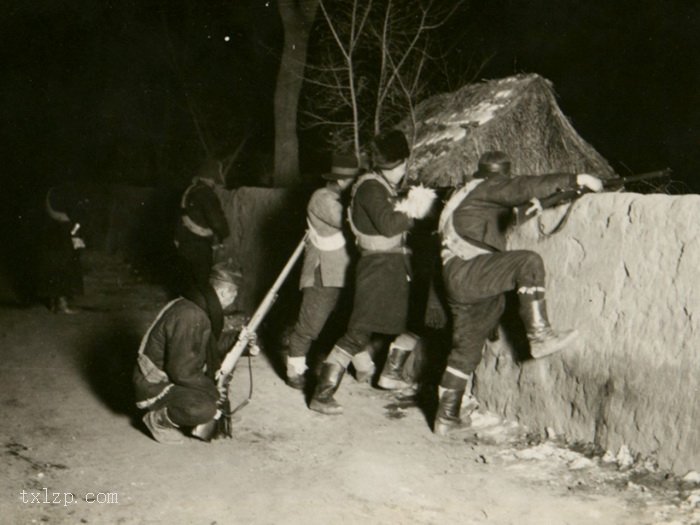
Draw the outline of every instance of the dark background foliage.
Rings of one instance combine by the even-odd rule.
[[[206,155],[196,131],[195,118],[212,154],[229,154],[244,137],[249,138],[228,179],[231,186],[264,182],[262,174],[270,172],[273,140],[272,99],[281,46],[282,26],[273,0],[144,1],[43,0],[6,5],[0,26],[3,42],[0,51],[4,71],[0,79],[1,140],[4,145],[3,193],[16,195],[53,182],[69,179],[149,185],[182,186]],[[492,78],[533,71],[553,81],[563,111],[570,117],[575,128],[622,173],[645,171],[670,165],[687,192],[700,190],[697,173],[700,167],[700,59],[697,52],[700,4],[689,0],[559,0],[475,0],[463,7],[443,29],[447,68],[434,85],[456,88],[481,57],[492,56],[478,78]],[[318,138],[311,132],[301,136],[302,171],[316,173],[327,157]]]

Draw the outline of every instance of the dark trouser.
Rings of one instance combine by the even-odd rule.
[[[373,332],[357,327],[349,326],[346,332],[335,344],[353,356],[359,353],[370,343],[371,337]]]
[[[181,289],[186,289],[193,284],[202,289],[208,285],[210,271],[212,266],[213,258],[211,241],[207,238],[199,238],[192,236],[190,238],[179,240],[178,249],[178,270]]]
[[[44,235],[42,250],[39,254],[37,284],[37,295],[42,298],[74,297],[83,293],[83,278],[80,260],[80,250],[73,250],[69,223],[57,223],[48,225]]]
[[[215,415],[217,408],[217,399],[211,395],[196,389],[189,388],[178,385],[173,385],[165,396],[152,405],[149,409],[156,410],[164,406],[167,407],[168,415],[173,423],[179,426],[186,427],[192,427],[210,421]]]
[[[293,331],[289,338],[289,357],[301,357],[306,356],[312,343],[317,339],[332,312],[335,308],[342,289],[337,287],[325,287],[320,285],[320,280],[316,278],[317,284],[303,289],[303,296],[299,314]]]
[[[486,339],[497,325],[505,307],[505,292],[524,287],[544,288],[545,272],[543,261],[537,253],[523,250],[480,255],[467,261],[454,257],[442,268],[449,303],[453,318],[453,329],[452,348],[447,360],[448,371],[443,375],[442,386],[446,388],[457,388],[461,385],[454,384],[457,377],[449,373],[449,368],[457,371],[462,375],[469,375],[476,369],[482,358],[482,352]]]
[[[389,335],[396,335],[405,332],[408,313],[409,291],[409,277],[410,264],[405,253],[376,253],[363,255],[358,262],[355,275],[355,289],[352,314],[349,321],[346,333],[335,344],[353,356],[363,351],[374,333]]]

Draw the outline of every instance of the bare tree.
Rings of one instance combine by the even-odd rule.
[[[274,174],[273,178],[275,186],[290,186],[299,182],[298,138],[297,131],[297,117],[300,94],[303,82],[307,51],[308,38],[318,8],[319,0],[278,0],[278,10],[284,27],[284,44],[274,97],[275,141],[274,164]]]
[[[332,0],[319,0],[325,23],[325,32],[321,28],[315,48],[317,52],[307,66],[307,81],[310,96],[304,98],[303,124],[308,127],[321,126],[328,130],[329,141],[334,147],[351,150],[360,156],[362,141],[413,114],[413,109],[418,101],[440,89],[442,84],[428,82],[428,69],[439,70],[440,62],[432,37],[465,2],[461,0],[419,0],[409,3],[392,0]]]

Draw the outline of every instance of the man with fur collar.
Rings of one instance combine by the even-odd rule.
[[[315,391],[308,408],[324,414],[342,414],[342,408],[333,397],[348,366],[353,363],[358,381],[371,381],[375,368],[368,350],[372,333],[398,335],[391,345],[385,367],[379,379],[379,387],[397,389],[408,386],[401,378],[401,370],[409,354],[417,344],[417,337],[405,332],[408,312],[409,286],[411,276],[410,253],[406,245],[406,238],[415,218],[423,218],[429,211],[434,199],[433,192],[414,192],[419,198],[408,197],[402,201],[398,199],[397,190],[406,173],[409,148],[405,137],[400,130],[390,130],[377,135],[372,142],[373,171],[359,177],[353,188],[348,220],[355,237],[360,256],[355,270],[355,292],[352,312],[345,335],[339,339],[323,364]]]

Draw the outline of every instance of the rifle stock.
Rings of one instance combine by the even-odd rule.
[[[626,184],[639,181],[670,177],[671,173],[671,168],[635,175],[618,177],[602,180],[604,188],[609,189],[613,188],[618,189],[623,188]],[[564,191],[560,191],[539,200],[542,209],[552,208],[565,203],[576,199],[587,193],[592,193],[587,187],[579,186],[573,189]],[[532,204],[528,204],[517,206],[513,208],[516,225],[519,225],[536,216],[538,211],[532,208]]]
[[[241,331],[234,345],[228,352],[215,376],[220,397],[217,405],[217,412],[212,420],[194,427],[191,434],[196,437],[205,441],[209,441],[219,435],[232,438],[229,409],[228,389],[232,374],[237,362],[254,337],[259,326],[277,299],[279,290],[292,270],[303,251],[308,233],[302,238],[275,281],[248,322]]]

